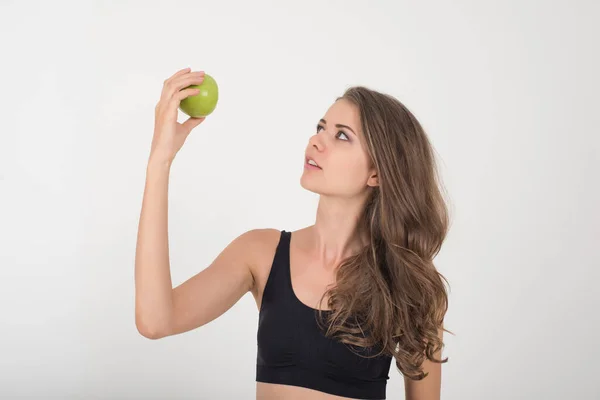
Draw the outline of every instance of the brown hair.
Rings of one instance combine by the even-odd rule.
[[[397,367],[404,376],[418,381],[427,376],[422,370],[422,364],[425,359],[444,364],[449,359],[437,360],[433,354],[445,346],[438,336],[440,329],[450,332],[443,327],[443,320],[448,307],[448,298],[443,281],[448,281],[434,268],[433,259],[439,251],[448,231],[449,217],[434,156],[434,150],[424,130],[413,114],[398,100],[390,95],[360,86],[349,87],[337,100],[344,99],[358,106],[365,147],[379,178],[379,186],[373,188],[365,206],[358,228],[369,239],[369,244],[357,254],[344,260],[336,272],[336,286],[326,291],[319,304],[329,295],[328,303],[329,307],[327,337],[335,336],[348,345],[372,348],[379,347],[380,353],[395,357]]]

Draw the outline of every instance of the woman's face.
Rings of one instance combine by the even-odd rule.
[[[378,184],[375,169],[372,167],[364,145],[364,137],[361,128],[359,110],[355,105],[341,98],[330,107],[315,129],[315,133],[310,139],[306,149],[304,169],[301,178],[301,184],[305,189],[322,195],[346,197],[353,197],[362,193],[369,186],[374,186]],[[307,164],[307,160],[314,160],[320,168],[315,168]]]

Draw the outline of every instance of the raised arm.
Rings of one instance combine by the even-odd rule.
[[[143,336],[155,339],[187,331],[201,326],[221,315],[253,287],[253,276],[251,270],[251,249],[254,241],[259,240],[258,231],[249,231],[235,238],[208,267],[174,289],[171,280],[168,237],[168,188],[171,163],[192,129],[200,124],[205,118],[190,118],[182,124],[177,122],[177,109],[182,99],[197,92],[193,89],[185,89],[189,85],[202,83],[203,73],[193,73],[186,69],[178,72],[165,81],[160,100],[155,108],[155,127],[151,150],[146,172],[146,179],[138,231],[135,261],[135,321],[137,329]]]

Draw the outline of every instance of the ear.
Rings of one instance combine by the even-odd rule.
[[[379,186],[379,180],[377,175],[376,172],[373,172],[371,176],[369,178],[367,182],[367,185],[372,187]]]

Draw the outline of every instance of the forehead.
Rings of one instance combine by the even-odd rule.
[[[333,103],[326,112],[325,117],[327,124],[333,126],[336,124],[341,124],[349,126],[358,135],[362,135],[360,120],[360,114],[357,106],[345,99],[340,99]]]

